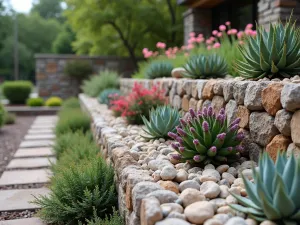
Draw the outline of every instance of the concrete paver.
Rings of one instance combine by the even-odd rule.
[[[37,129],[39,130],[33,129],[29,129],[27,133],[28,134],[54,134],[54,130],[52,129]]]
[[[56,155],[54,153],[54,152],[51,147],[44,147],[40,148],[22,148],[18,149],[14,156],[14,158],[24,158],[33,157],[31,158],[38,157],[47,157]]]
[[[29,169],[46,167],[50,167],[51,165],[51,163],[55,163],[56,161],[55,157],[38,157],[34,158],[30,158],[16,159],[12,159],[6,168],[9,169]]]
[[[42,147],[49,147],[53,145],[54,145],[54,141],[48,140],[39,140],[35,141],[31,140],[32,141],[22,141],[20,145],[20,148],[25,148]]]
[[[46,224],[42,222],[39,218],[26,218],[24,219],[18,219],[12,220],[0,221],[0,225],[46,225]]]
[[[53,140],[55,139],[55,135],[53,134],[29,134],[25,136],[24,139],[27,140]]]

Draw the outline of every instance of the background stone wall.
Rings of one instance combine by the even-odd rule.
[[[40,97],[47,98],[52,96],[56,96],[60,97],[64,99],[73,96],[77,96],[80,91],[78,81],[69,77],[64,75],[64,67],[68,61],[77,60],[85,60],[91,63],[95,74],[106,69],[116,70],[124,77],[129,77],[132,73],[134,71],[134,67],[130,60],[131,59],[109,56],[87,56],[65,55],[39,54],[35,55],[36,61],[36,83],[38,91]]]
[[[300,79],[298,75],[291,80],[287,79],[283,81],[270,81],[266,80],[258,81],[244,81],[239,78],[226,80],[222,79],[218,80],[207,80],[167,79],[145,80],[121,79],[121,92],[129,93],[135,81],[148,88],[155,84],[160,86],[165,92],[170,104],[182,111],[186,112],[191,108],[198,110],[210,105],[217,111],[224,107],[227,115],[228,122],[232,121],[237,117],[241,117],[240,126],[243,130],[246,136],[245,143],[245,154],[249,155],[252,160],[257,161],[260,152],[266,150],[274,159],[278,149],[287,150],[290,154],[291,152],[300,153]]]

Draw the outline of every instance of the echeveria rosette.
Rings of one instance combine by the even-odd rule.
[[[266,152],[260,157],[258,169],[253,167],[253,174],[254,182],[249,181],[248,179],[242,176],[248,197],[239,196],[231,193],[238,201],[240,205],[236,204],[229,205],[234,209],[244,213],[258,221],[270,220],[279,225],[296,225],[300,224],[300,193],[299,189],[300,185],[300,158],[296,159],[293,154],[288,159],[285,153],[281,153],[278,151],[277,159],[275,164],[268,154]]]
[[[228,126],[224,109],[220,110],[219,114],[216,115],[213,111],[212,107],[210,107],[196,113],[193,109],[189,109],[189,115],[187,119],[188,120],[180,119],[180,126],[176,127],[177,133],[169,132],[168,135],[176,141],[172,146],[179,154],[174,154],[173,158],[180,161],[189,161],[193,163],[199,163],[205,165],[211,163],[217,165],[234,162],[239,158],[239,152],[243,150],[241,143],[244,138],[244,134],[242,132],[238,132],[240,119],[238,118]]]

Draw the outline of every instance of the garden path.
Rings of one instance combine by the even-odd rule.
[[[0,221],[0,225],[45,225],[40,219],[34,217],[25,219],[34,213],[31,213],[40,207],[30,202],[40,195],[47,195],[49,191],[46,186],[50,180],[51,172],[49,168],[56,160],[52,148],[54,142],[55,136],[53,129],[57,120],[57,116],[38,116],[35,120],[17,151],[11,161],[7,166],[5,171],[0,178],[0,214],[5,215],[9,218],[14,218],[9,220]]]

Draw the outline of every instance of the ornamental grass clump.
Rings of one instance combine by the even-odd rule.
[[[216,53],[211,55],[196,55],[191,57],[183,68],[187,71],[183,73],[183,76],[187,78],[200,79],[219,78],[223,78],[226,76],[227,72],[227,64],[225,60],[220,56],[219,57]]]
[[[281,22],[270,24],[269,32],[261,26],[257,31],[257,35],[254,37],[248,37],[245,44],[238,46],[243,57],[243,60],[237,60],[236,68],[240,75],[246,78],[253,79],[260,79],[265,77],[272,78],[289,78],[300,73],[300,28],[296,27],[295,23],[291,22],[291,17],[284,26]]]
[[[286,154],[279,151],[277,157],[276,163],[275,164],[268,154],[264,152],[259,161],[259,168],[252,168],[254,181],[253,183],[243,176],[242,176],[248,197],[244,197],[231,193],[238,201],[241,205],[235,204],[229,205],[236,210],[248,214],[248,216],[258,221],[270,220],[279,225],[295,225],[300,224],[300,193],[299,189],[300,185],[300,158],[296,159],[292,153],[291,157],[287,158]]]
[[[168,138],[168,132],[171,131],[173,132],[177,129],[175,129],[179,124],[179,120],[180,116],[178,110],[174,109],[169,106],[160,106],[155,109],[151,109],[149,117],[149,121],[145,116],[141,116],[145,126],[143,129],[146,134],[147,135],[140,135],[146,139]]]
[[[198,163],[206,165],[211,163],[217,165],[234,162],[238,159],[240,154],[239,152],[243,150],[241,143],[244,138],[244,134],[242,132],[238,132],[239,126],[240,118],[235,119],[231,124],[228,124],[226,119],[225,110],[221,109],[218,115],[214,113],[212,107],[210,107],[196,113],[193,109],[189,109],[189,117],[185,120],[180,118],[180,126],[177,127],[177,134],[170,131],[168,135],[176,141],[172,146],[179,154],[174,154],[173,158],[183,162],[188,161],[192,163]]]

